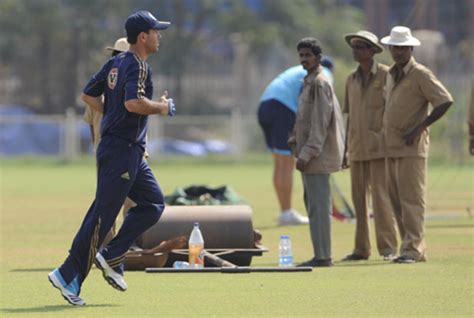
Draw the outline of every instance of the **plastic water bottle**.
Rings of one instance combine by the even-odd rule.
[[[204,242],[202,234],[199,228],[199,223],[195,222],[188,242],[189,252],[189,268],[204,268]]]
[[[184,261],[175,261],[173,264],[173,268],[178,269],[185,269],[189,268],[189,263]]]
[[[289,236],[287,235],[282,235],[280,236],[279,249],[279,267],[291,267],[293,264],[293,259],[291,241]]]

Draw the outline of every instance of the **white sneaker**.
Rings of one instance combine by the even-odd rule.
[[[103,256],[99,253],[97,253],[95,259],[95,263],[98,268],[102,270],[102,273],[105,280],[113,287],[118,290],[122,291],[126,291],[128,287],[122,276],[111,268],[106,261]]]
[[[386,254],[388,255],[383,255],[383,260],[386,261],[392,261],[398,258],[397,257],[395,254]]]
[[[300,214],[295,210],[293,209],[284,212],[280,213],[280,215],[278,218],[278,224],[279,226],[292,225],[302,225],[310,223],[308,218]]]
[[[64,280],[58,269],[56,269],[48,274],[48,278],[51,284],[56,288],[60,290],[61,294],[66,301],[73,305],[80,306],[85,306],[86,304],[84,300],[78,296],[78,292],[79,288],[77,282],[73,281],[67,286]]]

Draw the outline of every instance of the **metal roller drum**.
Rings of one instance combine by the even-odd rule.
[[[220,256],[224,259],[241,266],[246,266],[250,264],[252,256],[259,256],[267,249],[255,245],[253,224],[252,223],[252,209],[246,205],[216,205],[214,206],[167,206],[164,211],[159,221],[152,227],[140,236],[137,242],[139,246],[145,249],[154,247],[164,241],[182,235],[189,236],[192,230],[194,222],[198,222],[205,242],[205,246],[206,250]],[[187,260],[186,250],[173,250],[167,263],[167,266],[176,260]]]
[[[142,248],[151,248],[163,241],[181,235],[189,236],[192,230],[194,222],[198,222],[205,242],[206,249],[215,248],[254,248],[252,217],[252,211],[250,207],[245,205],[237,205],[227,206],[218,205],[214,206],[167,206],[164,211],[159,221],[142,235],[139,241]]]

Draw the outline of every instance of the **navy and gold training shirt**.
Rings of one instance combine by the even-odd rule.
[[[147,127],[147,116],[129,112],[125,107],[125,101],[135,99],[140,99],[145,98],[152,99],[153,91],[153,84],[151,78],[151,69],[149,65],[132,52],[127,51],[119,54],[109,59],[96,74],[93,75],[84,89],[84,93],[90,96],[97,97],[104,95],[104,112],[101,124],[101,136],[113,135],[132,143],[137,143],[145,148],[145,139]]]

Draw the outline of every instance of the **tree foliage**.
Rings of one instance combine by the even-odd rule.
[[[176,85],[176,96],[183,96],[182,83],[191,67],[210,59],[229,61],[233,58],[232,35],[238,33],[240,38],[249,48],[249,57],[263,64],[270,50],[285,48],[293,52],[297,40],[306,36],[314,36],[321,40],[325,52],[342,57],[341,62],[350,61],[350,53],[343,41],[342,34],[361,28],[363,16],[358,9],[337,5],[337,1],[325,0],[143,0],[113,1],[109,0],[1,0],[0,5],[0,81],[18,83],[10,101],[33,106],[41,112],[62,113],[66,108],[76,106],[77,96],[88,77],[107,57],[103,50],[105,46],[112,44],[117,37],[124,36],[124,21],[131,12],[141,9],[152,11],[159,19],[170,20],[173,25],[164,35],[164,44],[160,51],[160,58],[149,62],[156,66],[160,73],[172,77]]]

